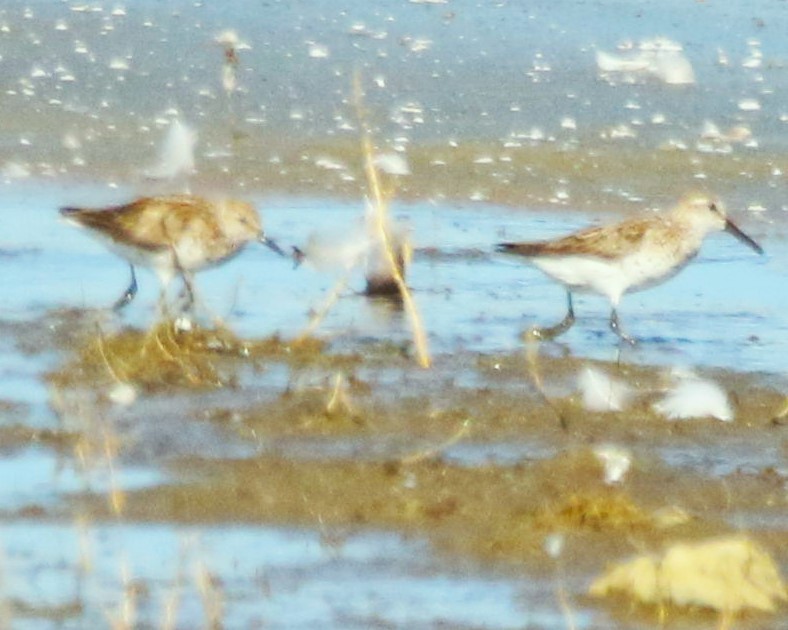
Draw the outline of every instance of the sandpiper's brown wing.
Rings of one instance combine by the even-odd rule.
[[[184,232],[186,225],[211,216],[208,202],[202,198],[186,195],[176,196],[144,197],[127,204],[99,209],[61,208],[61,215],[87,228],[101,233],[117,242],[152,251],[170,248],[176,237]],[[214,228],[213,222],[207,221]]]
[[[630,220],[618,224],[589,228],[556,240],[532,242],[517,242],[501,243],[496,246],[497,251],[529,257],[554,256],[587,256],[605,259],[614,259],[637,248],[649,230],[655,230],[654,218],[645,217]]]

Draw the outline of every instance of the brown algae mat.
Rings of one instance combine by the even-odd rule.
[[[783,385],[770,376],[718,370],[703,372],[726,389],[734,403],[736,418],[732,423],[706,419],[669,422],[652,410],[652,402],[666,384],[664,368],[590,361],[543,351],[530,364],[522,351],[494,356],[463,352],[435,357],[434,369],[422,370],[397,347],[382,343],[337,352],[324,342],[310,338],[298,343],[279,339],[241,340],[225,329],[196,329],[178,332],[169,321],[146,331],[127,329],[107,332],[76,314],[59,316],[83,322],[80,331],[61,341],[64,363],[46,377],[55,388],[99,392],[121,381],[146,396],[203,395],[220,387],[234,390],[233,404],[206,405],[195,422],[207,422],[256,447],[249,458],[220,458],[195,455],[161,461],[176,482],[132,491],[116,490],[112,496],[85,494],[75,497],[70,508],[82,518],[199,523],[240,522],[318,527],[329,536],[359,528],[385,528],[428,538],[440,550],[521,568],[526,574],[553,574],[559,561],[564,573],[588,581],[611,563],[645,551],[657,552],[672,542],[697,540],[744,529],[771,553],[784,571],[788,565],[785,470],[755,455],[778,444],[778,460],[786,451]],[[584,409],[575,385],[577,372],[589,365],[630,382],[639,392],[636,401],[623,412],[591,412]],[[656,451],[677,448],[722,461],[749,451],[755,456],[718,473],[689,465],[669,465]],[[609,442],[629,450],[632,465],[620,483],[606,484],[604,463],[594,449]],[[288,376],[285,385],[266,383],[265,376],[273,366],[284,366]],[[561,537],[560,558],[550,557],[548,540]],[[495,454],[514,446],[522,450],[507,458]],[[478,450],[482,455],[465,459],[463,449]],[[338,441],[349,446],[343,451],[331,450]],[[122,456],[124,435],[115,436]],[[133,414],[134,404],[121,412]]]

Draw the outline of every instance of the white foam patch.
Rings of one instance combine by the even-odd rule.
[[[375,166],[384,172],[390,175],[398,175],[403,176],[411,174],[411,170],[405,157],[396,153],[384,153],[375,156],[374,161]]]
[[[632,81],[639,78],[650,77],[655,78],[668,85],[681,85],[694,84],[696,80],[694,71],[690,62],[684,54],[681,45],[671,40],[664,38],[654,38],[641,41],[635,49],[625,51],[623,54],[613,54],[600,51],[596,52],[597,67],[602,77],[622,77],[626,81]]]
[[[30,177],[31,173],[30,166],[22,162],[12,161],[7,161],[0,169],[0,175],[3,179],[8,180],[24,179]]]

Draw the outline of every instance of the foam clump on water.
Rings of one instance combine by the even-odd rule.
[[[670,420],[679,420],[697,418],[715,418],[719,420],[729,422],[734,420],[734,413],[728,399],[727,393],[717,384],[712,381],[703,379],[692,373],[673,372],[678,381],[664,396],[652,406],[655,411]]]
[[[411,174],[411,170],[405,157],[395,153],[385,153],[376,155],[374,159],[375,166],[382,171],[390,175],[398,175],[403,176]]]
[[[246,48],[250,48],[247,43],[242,42],[237,32],[233,29],[224,29],[215,36],[214,41],[219,44],[226,47],[230,47],[238,49],[242,47]]]
[[[746,537],[734,536],[693,543],[678,543],[672,546],[661,556],[645,555],[614,566],[593,582],[588,592],[593,596],[602,597],[619,593],[627,595],[642,603],[656,605],[696,606],[734,614],[746,610],[773,612],[779,602],[788,600],[788,593],[775,563],[769,555]]]
[[[686,57],[680,44],[665,38],[644,39],[635,47],[619,55],[597,51],[596,56],[597,67],[601,75],[606,78],[622,78],[629,83],[651,77],[670,85],[687,85],[696,83],[694,71],[690,62]]]
[[[7,161],[0,169],[0,177],[6,180],[11,180],[24,179],[30,177],[31,173],[29,166],[21,162],[13,161]]]

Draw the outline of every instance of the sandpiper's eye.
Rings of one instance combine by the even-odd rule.
[[[715,203],[714,204],[713,202],[709,204],[709,210],[713,212],[718,213],[719,211]]]

